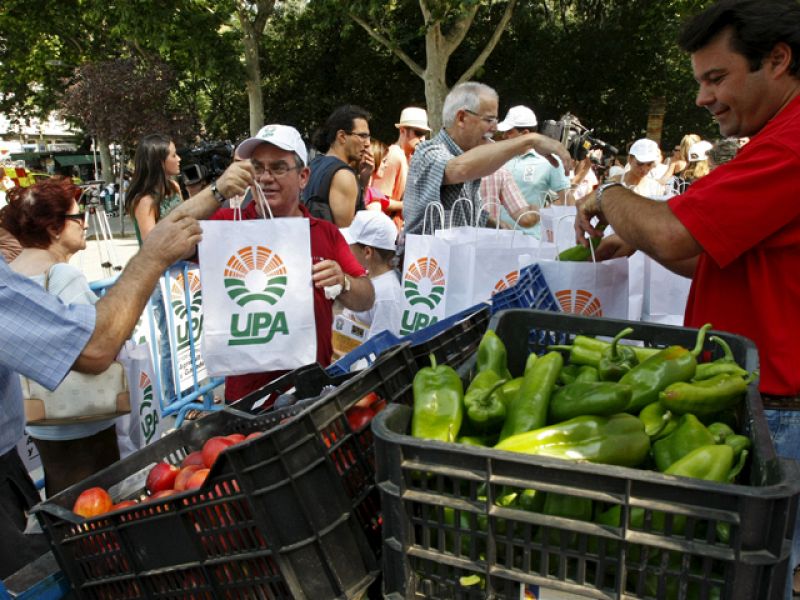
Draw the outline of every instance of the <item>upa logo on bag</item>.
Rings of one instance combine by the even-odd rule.
[[[154,396],[152,383],[148,374],[144,372],[140,372],[138,385],[141,392],[141,401],[139,407],[139,414],[143,445],[149,444],[155,435],[158,427],[159,419],[158,412],[153,402]]]
[[[555,292],[555,297],[561,307],[563,312],[588,316],[592,316],[603,317],[603,309],[600,300],[590,292],[586,290],[573,290],[567,289]]]
[[[289,279],[287,269],[281,257],[266,246],[247,246],[240,249],[229,258],[224,273],[224,284],[228,295],[239,307],[254,305],[262,310],[240,313],[234,313],[231,318],[229,345],[265,344],[271,341],[276,334],[290,335],[285,313],[279,310],[274,312],[265,309],[275,306],[285,294]]]
[[[420,310],[433,311],[440,303],[444,297],[446,285],[445,277],[435,258],[423,257],[411,264],[405,272],[403,285],[405,298],[409,305],[417,310],[405,310],[402,317],[400,332],[402,336],[437,322],[438,318]]]
[[[203,317],[201,313],[202,305],[202,292],[199,278],[194,272],[188,272],[188,284],[190,303],[188,308],[186,304],[184,278],[182,272],[173,279],[170,292],[170,299],[173,312],[176,318],[176,337],[179,351],[190,346],[190,328],[195,341],[201,338],[203,324]]]
[[[509,273],[504,276],[496,283],[492,292],[492,295],[510,288],[514,286],[518,282],[520,273],[518,269]]]

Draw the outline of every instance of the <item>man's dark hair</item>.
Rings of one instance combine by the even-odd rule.
[[[321,152],[327,152],[335,139],[339,130],[343,130],[346,132],[351,132],[353,128],[355,119],[361,119],[369,121],[372,116],[364,109],[355,105],[348,104],[336,108],[327,119],[323,127],[316,131],[313,140],[314,146]]]
[[[783,42],[790,46],[792,53],[792,62],[788,71],[795,76],[800,76],[800,3],[796,0],[720,0],[701,13],[689,20],[684,26],[677,43],[683,50],[692,53],[701,49],[711,42],[714,37],[726,28],[731,30],[731,49],[745,57],[752,71],[760,70],[763,62],[777,43]]]

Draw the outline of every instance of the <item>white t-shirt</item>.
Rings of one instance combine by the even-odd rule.
[[[56,296],[65,304],[95,304],[99,297],[90,289],[87,279],[79,269],[67,263],[56,263],[50,269],[47,284],[47,291],[51,294]],[[91,436],[109,427],[114,424],[114,419],[67,425],[26,426],[28,432],[33,438],[54,441],[71,440]],[[46,279],[45,273],[29,277],[44,287]]]
[[[371,279],[375,294],[375,302],[370,310],[359,312],[355,312],[345,308],[342,313],[345,317],[359,322],[369,327],[367,339],[384,330],[388,330],[392,333],[399,336],[401,322],[403,294],[398,272],[393,269]]]

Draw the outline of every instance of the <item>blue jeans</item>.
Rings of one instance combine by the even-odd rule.
[[[764,410],[776,451],[779,456],[800,461],[800,411],[776,410]],[[787,600],[792,598],[792,590],[793,570],[800,562],[800,509],[795,523],[789,568],[789,580],[786,595]]]
[[[163,296],[160,285],[157,285],[151,297],[151,301],[153,304],[154,318],[155,324],[159,332],[159,340],[158,349],[160,372],[160,379],[162,396],[167,404],[171,402],[176,396],[176,392],[173,377],[172,359],[169,338],[169,333],[167,316],[164,304]]]

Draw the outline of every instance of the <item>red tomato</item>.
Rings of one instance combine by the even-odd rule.
[[[374,392],[370,392],[361,398],[354,406],[366,408],[370,407],[379,400],[379,396]]]
[[[367,408],[355,405],[349,409],[346,414],[351,429],[356,432],[360,431],[367,426],[374,416],[374,414],[370,408]]]
[[[111,497],[105,489],[98,487],[92,487],[82,492],[78,497],[73,507],[73,512],[86,518],[89,518],[103,514],[111,510],[114,503]]]

